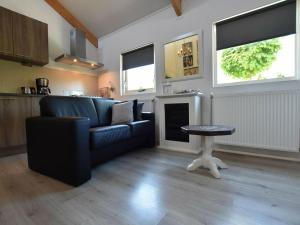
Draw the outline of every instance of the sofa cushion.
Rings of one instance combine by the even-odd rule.
[[[126,124],[133,121],[133,102],[131,101],[125,101],[127,102],[122,102],[114,104],[112,107],[112,125],[122,124]]]
[[[144,103],[142,102],[138,102],[138,100],[136,99],[131,101],[133,102],[133,113],[134,121],[137,121],[142,120],[142,112]]]
[[[92,128],[89,130],[90,134],[90,148],[93,150],[99,149],[99,148],[110,145],[110,144],[122,141],[131,137],[130,128],[128,125],[115,125],[111,126],[106,126],[102,127]]]
[[[119,101],[108,99],[98,98],[94,98],[93,100],[96,110],[99,120],[99,126],[107,126],[111,124],[112,120],[112,105],[119,102]]]
[[[135,121],[143,120],[142,119],[142,114],[144,103],[145,102],[138,102],[137,105],[137,111]]]
[[[150,121],[148,120],[143,120],[139,121],[135,121],[127,124],[130,126],[131,133],[133,137],[144,136],[151,135],[152,127],[152,125]]]
[[[98,117],[96,111],[94,104],[91,98],[81,97],[74,97],[54,96],[46,96],[41,99],[40,102],[41,116],[56,117],[86,117],[90,119],[90,127],[94,127],[99,125]]]

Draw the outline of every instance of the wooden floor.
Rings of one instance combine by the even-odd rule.
[[[230,169],[222,171],[223,178],[219,180],[212,178],[207,171],[201,169],[192,173],[186,171],[184,167],[196,156],[161,151],[143,150],[125,155],[98,167],[93,170],[93,177],[90,181],[78,188],[73,188],[64,184],[31,171],[27,167],[26,154],[13,156],[0,159],[0,225],[41,225],[56,224],[63,225],[67,224],[98,225],[121,225],[125,224],[146,225],[191,225],[195,224],[216,225],[257,225],[300,224],[300,165],[295,163],[221,153],[217,155],[230,165]]]

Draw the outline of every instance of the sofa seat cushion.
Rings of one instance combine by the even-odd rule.
[[[102,147],[108,146],[111,144],[122,141],[131,137],[130,128],[128,125],[114,125],[112,126],[108,126],[92,128],[89,130],[90,134],[90,146],[91,150],[96,150]]]
[[[143,136],[148,135],[150,135],[152,130],[152,123],[148,120],[143,120],[139,121],[135,121],[127,124],[130,126],[131,133],[133,137]]]

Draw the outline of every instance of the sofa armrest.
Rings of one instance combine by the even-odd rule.
[[[90,161],[89,140],[89,129],[90,123],[89,118],[73,117],[65,117],[61,118],[51,117],[35,117],[26,119],[27,150],[28,152],[28,164],[31,169],[69,184],[74,186],[78,186],[90,179],[91,175]]]
[[[151,112],[142,112],[142,118],[143,120],[147,120],[151,121],[151,135],[149,136],[147,146],[152,148],[153,147],[155,146],[155,113]]]

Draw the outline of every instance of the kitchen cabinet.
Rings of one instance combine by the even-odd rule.
[[[17,146],[21,146],[26,144],[26,129],[25,122],[27,118],[40,115],[37,111],[39,104],[40,97],[13,96],[5,97],[0,97],[0,148],[7,148]]]
[[[31,65],[37,65],[42,66],[48,64],[49,60],[48,39],[48,25],[44,23],[1,7],[0,8],[0,31],[1,35],[0,40],[0,57],[2,58],[20,62],[25,63]]]
[[[18,98],[13,98],[10,100],[6,102],[5,111],[6,131],[6,142],[7,146],[16,146],[23,145],[26,143],[26,139],[25,122],[26,118],[31,117],[31,99],[27,97],[16,97]]]
[[[13,56],[13,48],[12,29],[12,20],[13,14],[11,11],[7,10],[4,8],[0,7],[0,50],[0,54],[4,56]]]
[[[4,111],[4,104],[5,104],[4,100],[0,97],[0,148],[4,148],[6,146],[5,137],[5,128]]]
[[[15,13],[13,16],[13,36],[14,56],[21,59],[25,62],[31,62],[38,65],[44,65],[48,63],[48,29],[47,24],[41,22],[22,15]]]
[[[39,102],[41,98],[42,97],[33,97],[35,98],[31,98],[31,116],[34,117],[40,116],[40,107]]]

